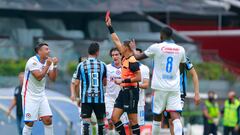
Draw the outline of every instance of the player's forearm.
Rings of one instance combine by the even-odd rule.
[[[49,78],[53,81],[55,81],[57,77],[57,68],[53,68],[53,70],[49,72]]]
[[[133,50],[134,55],[135,59],[140,60],[142,60],[148,58],[148,56],[143,53],[139,53],[139,54],[135,51],[137,50]]]
[[[193,67],[190,71],[191,75],[192,75],[192,79],[194,88],[195,95],[198,94],[199,94],[199,82],[197,73],[195,69]]]
[[[142,83],[144,84],[139,84],[139,88],[146,89],[150,88],[149,87],[149,84],[147,83]]]
[[[141,75],[140,71],[137,71],[136,76],[132,78],[131,77],[131,82],[140,82],[141,80]]]
[[[9,107],[9,111],[11,111],[16,105],[16,101],[15,97],[12,101],[10,106]]]
[[[70,86],[70,91],[72,96],[75,96],[75,87],[76,87],[74,83],[71,83]]]
[[[120,40],[116,33],[114,31],[112,26],[110,25],[111,26],[107,26],[109,31],[111,35],[112,40],[115,45],[118,49],[118,51],[119,49],[121,53],[123,52],[121,52],[122,48],[121,41]]]
[[[75,86],[75,91],[76,97],[80,97],[80,86],[78,85]]]
[[[42,71],[33,71],[32,73],[35,78],[39,81],[40,81],[45,77],[50,66],[45,66]]]
[[[103,81],[103,86],[106,86],[107,84],[107,78],[104,78]]]

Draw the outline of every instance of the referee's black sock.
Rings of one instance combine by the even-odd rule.
[[[134,125],[130,128],[132,128],[133,135],[140,135],[140,128],[138,124]]]
[[[117,132],[120,134],[118,135],[126,135],[124,127],[122,122],[120,121],[118,121],[118,122],[114,124]]]

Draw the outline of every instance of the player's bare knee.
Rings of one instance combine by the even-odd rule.
[[[172,126],[173,126],[173,120],[171,119],[169,119],[169,125]]]
[[[170,112],[170,114],[172,121],[176,119],[180,119],[180,115],[179,112]]]
[[[136,118],[134,117],[129,117],[129,121],[130,125],[134,125],[138,124],[137,116]]]
[[[34,122],[25,122],[25,126],[26,125],[30,127],[33,127]]]
[[[43,123],[46,125],[51,125],[52,123],[52,117],[48,116],[43,118],[42,119]]]
[[[153,116],[153,120],[156,121],[161,121],[161,116],[163,115],[159,114],[154,114]]]
[[[120,119],[118,117],[114,116],[113,117],[112,115],[111,120],[113,123],[117,123]]]

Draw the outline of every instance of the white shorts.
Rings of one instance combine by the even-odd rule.
[[[139,126],[143,126],[145,123],[145,111],[144,106],[138,106],[138,122]]]
[[[152,109],[154,114],[160,114],[165,110],[169,112],[172,111],[176,111],[181,112],[182,110],[181,100],[180,95],[180,91],[166,91],[156,90],[154,91],[153,100],[153,107]]]
[[[106,111],[105,109],[106,113],[106,117],[109,121],[111,119],[114,106],[115,100],[113,98],[107,97],[105,95],[105,107]]]
[[[23,99],[23,109],[24,121],[35,121],[39,120],[39,118],[46,116],[52,116],[52,112],[49,105],[48,100],[46,96],[39,97],[35,97],[28,94],[27,94],[25,98],[24,99],[24,95],[22,99]]]
[[[115,102],[114,98],[105,96],[105,104],[106,108],[105,106],[106,112],[106,117],[109,121],[111,119],[114,107]],[[128,116],[126,112],[124,112],[120,118],[120,120],[121,120],[123,124],[128,124],[129,123]]]

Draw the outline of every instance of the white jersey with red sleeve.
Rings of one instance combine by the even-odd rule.
[[[45,95],[45,91],[46,77],[45,77],[40,81],[35,78],[32,73],[32,71],[37,70],[42,71],[43,69],[46,65],[46,63],[41,63],[40,61],[40,57],[36,55],[36,56],[31,57],[27,62],[25,67],[24,80],[23,86],[22,89],[22,95],[31,94],[29,95],[36,96],[43,96]],[[49,73],[49,70],[53,70],[53,65],[51,65],[48,71]]]
[[[149,57],[153,58],[154,62],[154,66],[153,73],[151,88],[156,90],[169,91],[179,91],[180,89],[180,77],[179,64],[181,63],[185,63],[186,61],[185,51],[184,48],[176,44],[171,40],[167,41],[165,41],[161,43],[157,43],[150,46],[150,47],[143,53]]]

